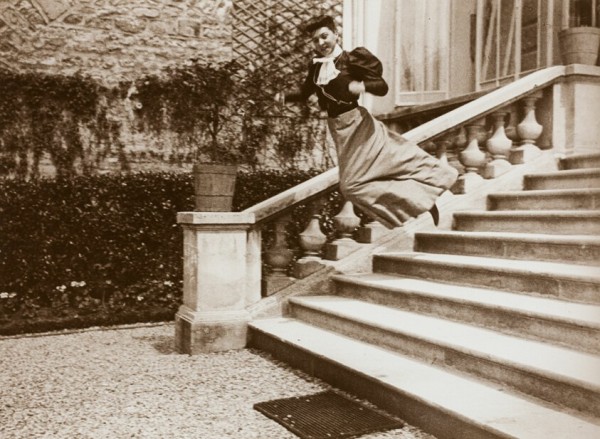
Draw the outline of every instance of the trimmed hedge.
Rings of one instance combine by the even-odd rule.
[[[176,222],[176,212],[193,210],[193,182],[190,174],[155,173],[140,173],[127,175],[82,176],[67,180],[13,181],[0,181],[0,335],[98,325],[171,320],[181,300],[182,270],[182,233]],[[316,175],[318,171],[262,171],[239,174],[233,210],[241,210]],[[301,207],[293,214],[294,222],[289,226],[293,234],[302,230],[308,219],[305,209]],[[339,207],[339,202],[333,202],[332,213]]]

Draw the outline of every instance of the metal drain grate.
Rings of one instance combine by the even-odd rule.
[[[306,439],[354,438],[365,434],[399,428],[403,426],[402,422],[386,414],[332,391],[327,391],[316,394],[262,402],[254,405],[254,409],[277,422],[301,438]]]

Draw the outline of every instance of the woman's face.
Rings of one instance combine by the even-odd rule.
[[[337,42],[337,33],[336,33],[327,27],[323,27],[314,31],[312,37],[312,41],[316,51],[320,56],[325,57],[329,56],[333,51]]]

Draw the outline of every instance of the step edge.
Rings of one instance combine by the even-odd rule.
[[[438,346],[444,350],[451,350],[461,354],[515,369],[522,372],[538,376],[544,379],[550,379],[566,385],[593,391],[600,394],[600,382],[593,382],[560,373],[560,372],[544,370],[523,362],[519,362],[489,353],[483,352],[474,348],[441,339],[423,335],[416,331],[411,331],[389,323],[376,322],[361,315],[352,315],[320,306],[300,300],[295,300],[300,298],[294,298],[293,302],[294,306],[300,306],[325,315],[331,315],[349,322],[356,322],[362,325],[371,327],[377,331],[385,332],[391,334],[398,334],[404,337]],[[532,340],[524,340],[525,343],[535,345],[546,345],[553,350],[573,351],[567,349]],[[496,332],[456,322],[449,323],[469,328],[475,332]],[[503,338],[511,338],[522,342],[523,339],[509,335],[497,333]],[[574,353],[599,358],[595,355],[574,351]],[[447,320],[426,316],[432,319],[447,322]],[[405,312],[420,317],[417,313]]]
[[[452,239],[460,239],[483,240],[497,241],[535,243],[545,243],[566,245],[596,245],[600,246],[600,237],[596,237],[592,235],[565,235],[530,233],[506,232],[494,232],[458,231],[460,230],[448,231],[443,230],[441,231],[420,231],[415,233],[415,239],[422,238],[431,238],[436,237]]]
[[[600,218],[600,209],[586,210],[579,210],[565,209],[563,210],[550,209],[546,210],[511,210],[485,211],[467,210],[457,211],[453,213],[454,218],[467,217],[475,218],[479,217],[483,219],[512,219],[516,218],[533,219],[543,219],[545,220],[555,218],[591,219]]]
[[[523,177],[525,180],[532,179],[544,179],[557,177],[560,178],[567,178],[571,177],[584,175],[585,176],[600,176],[600,167],[594,167],[592,168],[585,168],[567,169],[555,171],[547,172],[538,172],[525,174]]]
[[[580,328],[600,331],[600,322],[594,322],[584,319],[579,319],[563,315],[559,315],[548,312],[535,312],[516,306],[504,306],[485,301],[485,294],[481,295],[480,298],[454,297],[447,295],[433,293],[424,289],[401,287],[397,287],[377,284],[376,280],[357,280],[345,275],[336,275],[332,280],[336,283],[341,283],[355,285],[362,288],[375,289],[379,291],[425,298],[453,303],[459,305],[463,305],[474,306],[491,310],[497,309],[503,312],[510,313],[515,313],[525,317],[574,326]],[[564,303],[564,301],[551,299],[543,297],[527,296],[529,298],[542,304],[546,301],[559,302]],[[491,290],[498,294],[519,294],[498,290]],[[588,304],[581,304],[577,303],[577,305],[588,306],[600,310],[600,306]],[[485,293],[490,289],[470,287],[469,288],[480,290]],[[451,286],[461,288],[461,285],[453,285]],[[447,286],[447,284],[437,284]]]
[[[600,153],[584,153],[580,154],[575,154],[566,156],[561,158],[560,160],[561,162],[566,161],[576,160],[583,159],[598,158],[600,161]]]
[[[321,359],[365,378],[393,392],[397,392],[453,417],[457,417],[482,430],[505,437],[515,438],[514,424],[502,424],[497,428],[491,427],[489,419],[484,419],[480,412],[471,410],[465,415],[465,407],[461,406],[462,412],[446,406],[442,399],[431,400],[414,390],[401,387],[391,381],[371,374],[352,365],[347,365],[332,357],[330,352],[320,352],[313,346],[307,346],[305,341],[286,339],[274,333],[272,328],[266,328],[261,323],[259,328],[250,321],[249,325],[253,331],[257,331],[282,343],[288,343],[296,349],[305,353]],[[436,379],[446,379],[450,376],[454,379],[459,380],[461,388],[469,387],[469,391],[474,391],[482,396],[477,400],[488,400],[490,395],[505,401],[504,407],[512,407],[517,402],[543,412],[541,416],[548,416],[552,419],[561,418],[559,425],[564,425],[566,421],[600,433],[600,424],[594,421],[549,406],[526,399],[517,394],[509,393],[496,389],[478,381],[468,380],[459,375],[422,362],[418,362],[420,367]],[[387,351],[364,342],[353,340],[351,341],[357,345],[357,349],[371,348],[380,351]],[[400,354],[389,352],[385,352],[390,357],[399,357],[404,360],[415,363],[417,361]],[[261,320],[269,324],[275,318]],[[517,412],[517,416],[523,416],[524,411]],[[347,338],[334,333],[337,338]],[[511,430],[506,428],[509,426],[514,428]],[[540,417],[539,411],[535,416]]]
[[[487,195],[489,198],[496,199],[500,199],[504,198],[508,199],[513,198],[531,198],[546,197],[550,198],[571,195],[590,197],[600,195],[600,188],[575,188],[571,189],[538,189],[515,191],[494,192]]]
[[[559,264],[568,267],[573,270],[578,271],[582,270],[582,267],[586,267],[593,271],[599,271],[598,267],[594,266],[577,264],[568,264],[546,261],[532,261],[539,265],[548,265],[546,269],[527,270],[507,265],[506,262],[520,261],[517,259],[511,259],[463,255],[453,255],[453,256],[462,258],[462,262],[450,261],[443,259],[442,256],[449,256],[446,254],[413,252],[409,253],[393,253],[381,253],[373,255],[373,262],[380,259],[392,260],[396,262],[404,262],[430,266],[442,264],[446,266],[452,266],[458,269],[467,268],[482,271],[492,271],[510,274],[528,276],[539,276],[547,278],[560,279],[591,283],[596,283],[600,282],[600,274],[596,275],[582,275],[563,272],[559,274],[552,270],[551,264]],[[417,259],[410,257],[417,255],[426,255],[430,259]],[[471,257],[472,261],[464,260]],[[476,258],[482,262],[475,261]]]

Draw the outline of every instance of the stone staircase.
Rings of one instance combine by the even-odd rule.
[[[600,438],[600,154],[563,158],[558,172],[525,175],[522,191],[490,194],[487,212],[455,212],[453,230],[416,233],[414,252],[377,254],[373,258],[373,273],[332,276],[332,294],[295,297],[289,301],[289,317],[256,320],[250,324],[250,344],[341,388],[367,399],[441,439],[452,438]]]

